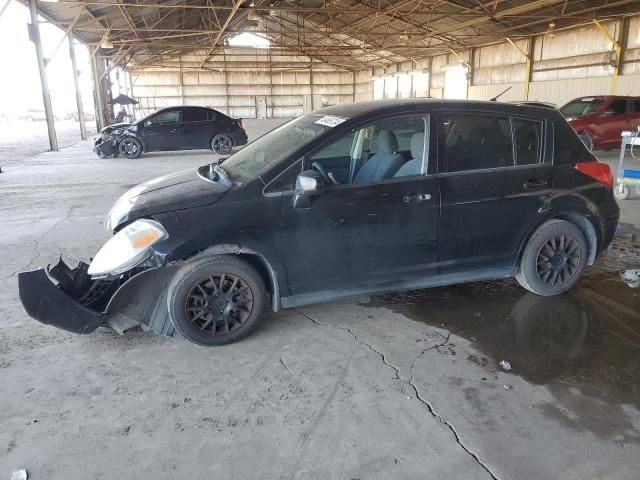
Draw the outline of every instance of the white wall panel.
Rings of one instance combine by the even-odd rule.
[[[570,81],[562,80],[535,82],[530,83],[530,90],[529,99],[554,103],[559,107],[563,105],[572,99],[581,96],[610,94],[611,77],[595,77],[593,78],[574,79]]]
[[[524,83],[515,83],[513,84],[479,85],[471,86],[468,91],[469,93],[468,98],[472,100],[489,100],[502,92],[508,88],[513,87],[509,91],[500,96],[499,100],[504,101],[515,101],[522,100],[524,96]]]

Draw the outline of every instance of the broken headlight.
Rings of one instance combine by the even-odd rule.
[[[104,245],[98,252],[88,268],[88,274],[94,277],[102,277],[124,273],[148,258],[151,253],[151,246],[158,242],[168,238],[168,234],[161,224],[152,220],[142,219],[134,222],[122,229],[108,241]]]

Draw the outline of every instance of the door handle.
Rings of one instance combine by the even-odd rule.
[[[176,133],[177,129],[175,128],[173,128],[169,130],[169,133]]]
[[[547,186],[548,182],[547,180],[542,179],[539,179],[535,180],[529,180],[525,182],[524,181],[523,187],[525,190],[529,190],[542,188]]]
[[[416,202],[420,202],[429,200],[432,198],[431,194],[427,193],[426,194],[420,193],[416,193],[412,194],[406,195],[402,198],[404,203]]]

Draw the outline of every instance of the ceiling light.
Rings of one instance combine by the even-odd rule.
[[[546,36],[553,37],[555,36],[555,26],[556,26],[554,22],[550,22],[547,30],[545,33]]]
[[[114,48],[113,45],[110,40],[109,40],[107,35],[104,35],[104,36],[101,41],[100,46],[100,48],[105,49],[112,49]]]

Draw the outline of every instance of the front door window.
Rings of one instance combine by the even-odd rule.
[[[377,183],[401,177],[424,175],[427,170],[427,165],[429,136],[428,132],[429,118],[424,115],[415,115],[384,120],[355,129],[312,154],[308,160],[308,167],[318,169],[333,185],[354,184],[362,185]]]

